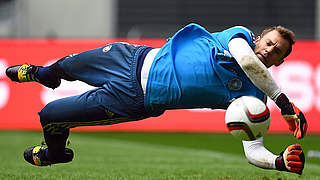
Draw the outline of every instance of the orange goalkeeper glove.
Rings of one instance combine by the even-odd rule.
[[[284,119],[285,119],[289,126],[289,130],[293,132],[295,137],[299,139],[303,138],[305,136],[307,129],[307,122],[305,118],[303,113],[292,103],[289,100],[285,94],[281,93],[278,98],[277,97],[276,103],[281,110],[281,113]]]
[[[295,144],[293,145],[288,146],[284,152],[281,152],[280,156],[276,158],[275,165],[276,165],[276,169],[280,171],[286,171],[296,173],[300,175],[301,175],[304,168],[305,161],[305,157],[303,151],[300,144]]]

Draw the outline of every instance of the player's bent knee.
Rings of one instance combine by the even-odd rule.
[[[61,123],[56,120],[60,119],[56,117],[59,113],[58,114],[54,111],[54,108],[50,108],[51,106],[50,102],[49,104],[38,113],[40,117],[40,122],[44,131],[48,132],[51,134],[58,134],[61,132],[62,132],[69,128],[63,123]]]
[[[50,107],[50,103],[46,106],[38,113],[40,117],[40,121],[42,126],[44,126],[54,121],[54,116],[55,116],[52,110],[52,108],[48,108],[49,105]]]

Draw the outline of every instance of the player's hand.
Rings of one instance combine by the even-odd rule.
[[[304,168],[305,161],[305,157],[303,151],[300,144],[295,144],[287,147],[285,151],[281,153],[279,157],[278,156],[275,162],[276,168],[276,169],[280,171],[286,171],[296,173],[300,175],[301,175]]]
[[[307,129],[307,123],[303,113],[292,103],[291,104],[290,110],[294,112],[294,114],[290,114],[285,111],[284,113],[281,109],[281,113],[282,113],[284,119],[286,120],[289,125],[289,130],[293,131],[294,132],[294,136],[299,139],[303,138],[305,136]]]
[[[303,114],[300,109],[299,109],[292,103],[289,100],[286,96],[285,94],[281,93],[277,99],[276,103],[281,110],[281,113],[284,119],[285,119],[289,126],[289,130],[293,132],[295,137],[299,139],[303,138],[305,136],[307,129],[307,122]]]

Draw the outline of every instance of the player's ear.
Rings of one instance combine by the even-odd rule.
[[[256,42],[260,41],[261,37],[262,36],[258,36],[255,38],[255,42]]]
[[[282,59],[273,65],[277,66],[281,65],[284,61],[284,59]]]

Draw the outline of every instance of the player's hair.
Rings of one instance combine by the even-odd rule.
[[[287,52],[286,53],[283,58],[287,57],[291,52],[292,50],[292,46],[295,42],[295,36],[294,32],[282,26],[278,25],[279,26],[274,26],[270,28],[265,29],[262,33],[261,36],[262,37],[268,33],[274,30],[275,30],[280,33],[280,34],[283,38],[289,42],[289,48]]]

